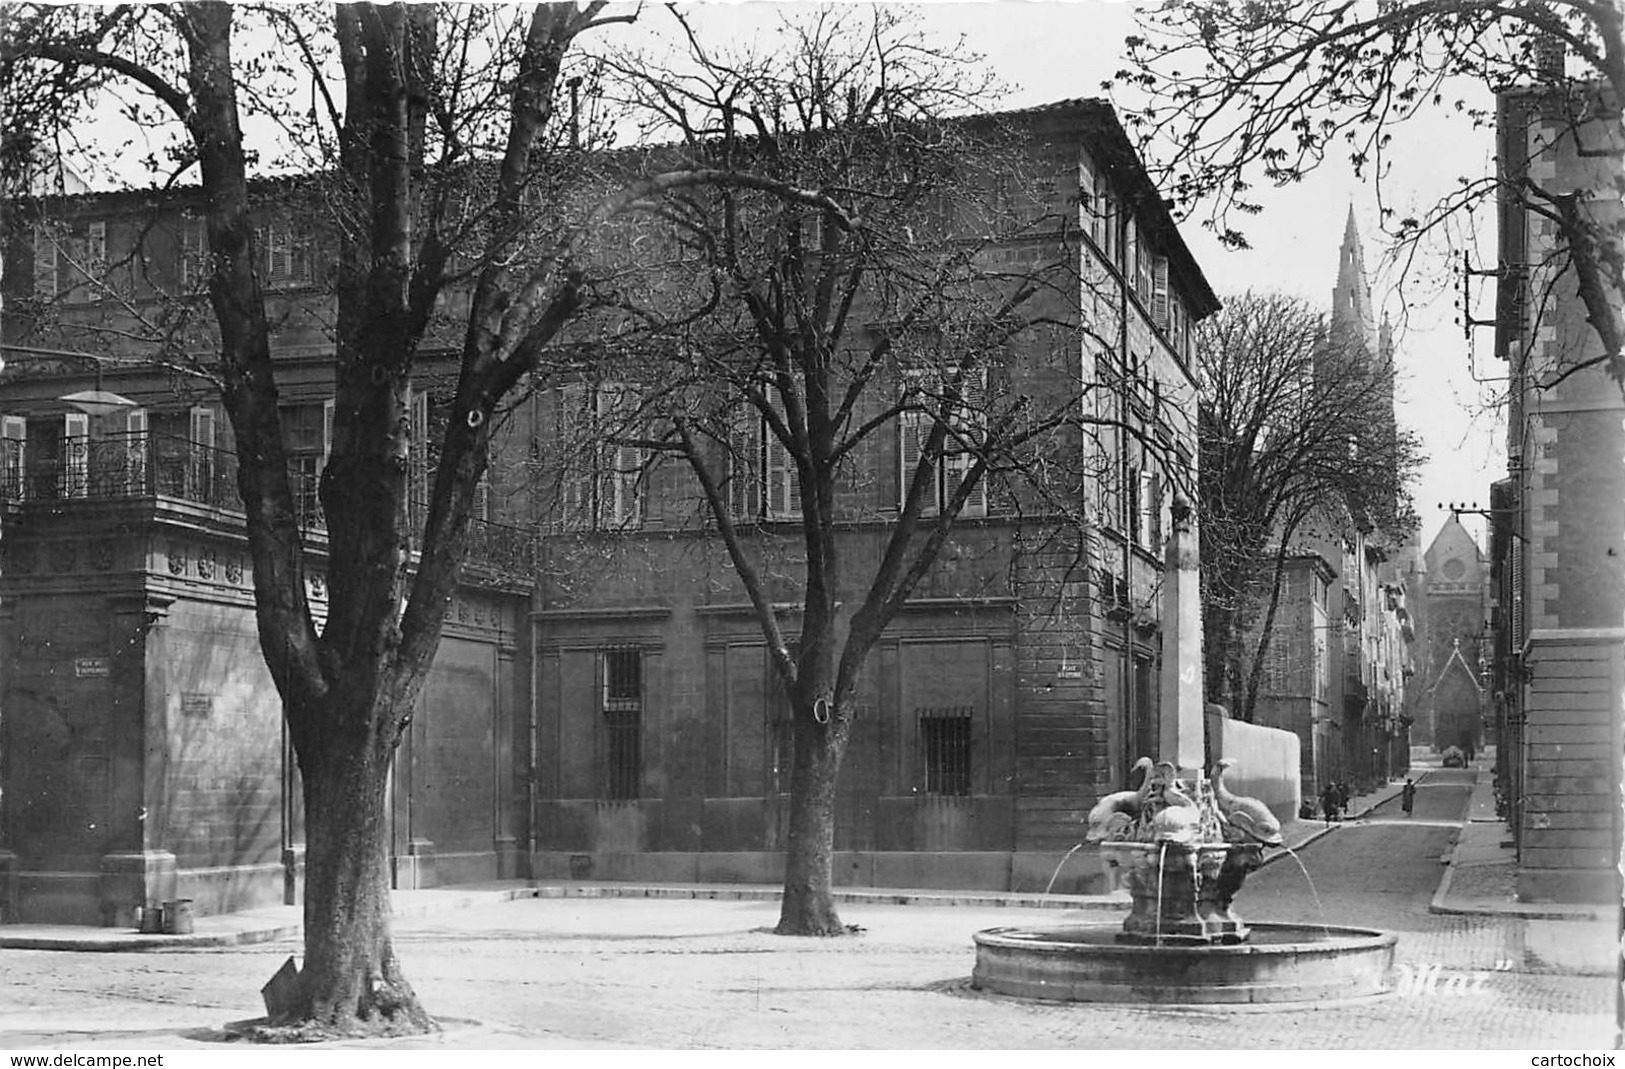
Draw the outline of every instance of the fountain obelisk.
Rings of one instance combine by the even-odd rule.
[[[1175,763],[1180,771],[1201,771],[1204,760],[1202,637],[1199,573],[1199,548],[1192,510],[1187,502],[1177,499],[1172,506],[1172,532],[1166,542],[1162,613],[1164,639],[1161,684],[1159,749],[1162,760]]]

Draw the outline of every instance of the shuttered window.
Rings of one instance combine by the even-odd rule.
[[[911,389],[917,390],[919,407],[900,413],[898,421],[899,494],[897,507],[902,508],[922,461],[930,466],[930,484],[921,506],[921,515],[937,515],[952,501],[977,464],[975,449],[986,438],[986,369],[969,370],[962,378],[956,369],[949,369],[942,375],[912,375]],[[958,515],[964,517],[978,517],[987,515],[987,482],[985,471],[968,495]],[[931,458],[924,455],[939,414],[945,415],[947,423],[939,456]],[[957,381],[958,397],[951,396]]]
[[[63,437],[64,467],[64,494],[69,497],[86,497],[89,491],[89,416],[82,413],[69,413],[64,416]]]
[[[0,500],[22,500],[25,496],[26,448],[27,444],[27,421],[21,416],[6,415],[0,418]]]
[[[798,471],[790,451],[772,430],[766,418],[751,409],[742,415],[730,437],[728,490],[731,518],[738,523],[799,520],[802,516],[802,489]]]
[[[43,298],[55,298],[59,289],[57,237],[46,227],[36,227],[34,233],[34,295]]]
[[[557,503],[561,527],[572,530],[633,528],[643,523],[643,484],[648,458],[644,449],[631,441],[643,436],[639,413],[641,394],[637,387],[622,383],[577,383],[554,389],[554,421],[556,454],[560,459]]]

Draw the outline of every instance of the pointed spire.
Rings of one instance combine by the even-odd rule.
[[[1354,208],[1351,202],[1349,209],[1339,259],[1338,277],[1332,300],[1332,319],[1356,331],[1365,341],[1368,352],[1376,352],[1378,340],[1376,336],[1369,289],[1365,273],[1362,248]]]

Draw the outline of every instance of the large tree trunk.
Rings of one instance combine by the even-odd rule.
[[[395,748],[393,742],[353,729],[357,718],[352,715],[322,717],[299,757],[306,811],[305,965],[300,977],[300,1005],[288,1021],[319,1032],[418,1033],[436,1028],[401,971],[392,945],[388,856],[388,781]]]
[[[785,883],[777,935],[835,936],[848,932],[835,910],[832,889],[837,777],[850,732],[847,709],[833,708],[827,724],[818,722],[809,708],[796,708],[795,718],[792,796]]]

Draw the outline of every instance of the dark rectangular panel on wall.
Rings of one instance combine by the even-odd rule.
[[[705,704],[704,728],[705,760],[704,797],[719,798],[728,796],[729,770],[727,751],[729,724],[729,701],[728,697],[727,652],[725,647],[708,646],[705,652],[704,700]]]
[[[988,792],[994,794],[1013,794],[1016,765],[1013,682],[1014,676],[1014,650],[1008,643],[994,643],[991,650],[992,657],[989,696],[989,715],[985,724],[985,737],[978,737],[977,742],[988,756]]]
[[[161,826],[148,832],[175,853],[181,868],[209,868],[271,864],[280,859],[282,813],[280,752],[282,736],[280,705],[259,651],[250,611],[192,601],[172,608],[165,626],[166,683],[163,738],[165,753],[164,813]]]
[[[559,655],[559,706],[555,714],[560,727],[558,739],[559,783],[558,797],[568,799],[596,798],[599,793],[597,762],[597,745],[599,710],[597,706],[596,653],[591,650],[566,650]]]
[[[1107,714],[1107,739],[1108,751],[1111,756],[1111,774],[1113,782],[1121,783],[1125,777],[1128,766],[1122,759],[1122,754],[1127,744],[1124,728],[1123,706],[1125,690],[1124,674],[1125,664],[1122,647],[1107,643],[1103,650],[1103,704]]]
[[[641,733],[642,760],[640,797],[663,798],[671,792],[671,763],[673,750],[669,736],[675,727],[671,714],[669,669],[658,647],[641,649],[644,685]]]
[[[770,697],[775,691],[764,645],[731,645],[727,647],[727,759],[728,773],[726,787],[727,797],[754,797],[766,795],[769,789],[765,767],[768,738],[767,726],[772,713]]]
[[[538,799],[551,799],[562,797],[561,778],[561,657],[556,651],[538,652],[534,670],[537,676],[535,706],[531,713],[536,725],[535,787]]]
[[[415,747],[411,786],[413,796],[411,838],[432,840],[437,852],[492,850],[493,843],[494,782],[492,776],[494,678],[492,649],[488,645],[450,637],[443,639],[425,686],[421,746]]]

